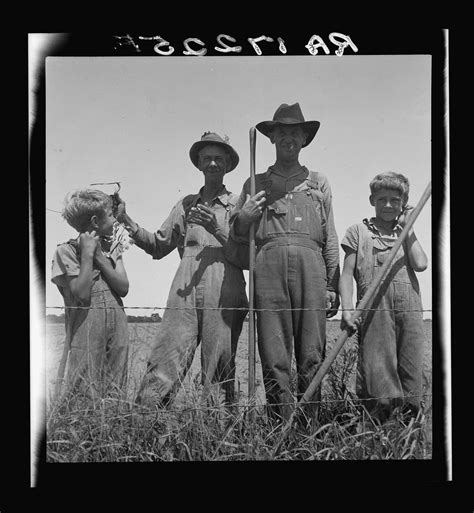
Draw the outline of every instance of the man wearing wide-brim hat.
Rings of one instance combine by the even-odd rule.
[[[230,213],[239,198],[227,190],[223,183],[224,175],[236,168],[240,157],[227,140],[214,133],[207,132],[190,148],[189,155],[192,162],[203,174],[204,185],[197,194],[191,194],[177,201],[168,217],[157,231],[152,233],[139,226],[126,212],[125,203],[120,199],[118,220],[124,223],[136,245],[156,259],[162,259],[177,247],[181,260],[170,290],[167,305],[158,334],[148,359],[147,370],[140,387],[136,402],[150,405],[155,403],[166,405],[174,398],[180,383],[191,365],[196,348],[201,342],[201,365],[204,390],[203,397],[209,398],[210,390],[219,391],[219,382],[225,392],[225,403],[234,403],[235,359],[237,344],[248,304],[242,271],[224,259],[224,248],[228,239]]]
[[[248,238],[249,226],[255,222],[255,241],[257,250],[255,264],[255,294],[257,313],[258,344],[269,412],[272,417],[288,420],[294,408],[294,400],[290,386],[290,379],[293,349],[295,353],[298,373],[298,397],[305,392],[324,357],[326,329],[326,318],[335,315],[339,304],[338,294],[339,258],[338,240],[334,225],[331,190],[327,179],[322,173],[311,171],[299,162],[300,151],[312,141],[320,126],[319,121],[305,121],[299,103],[291,105],[283,104],[278,107],[272,120],[259,123],[255,127],[275,145],[276,161],[265,173],[256,174],[256,195],[250,198],[250,178],[246,181],[231,220],[231,235],[236,241]],[[308,420],[316,420],[317,409],[314,405],[306,410]],[[319,394],[311,400],[319,399]]]

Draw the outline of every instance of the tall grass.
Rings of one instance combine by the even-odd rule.
[[[338,357],[323,383],[318,425],[312,432],[295,423],[288,437],[281,444],[281,426],[266,417],[264,405],[251,404],[244,398],[230,408],[201,404],[198,381],[194,380],[181,405],[172,405],[167,409],[142,406],[119,397],[91,401],[72,394],[62,398],[60,402],[52,402],[47,418],[47,462],[137,462],[180,461],[287,460],[427,459],[431,457],[429,412],[420,412],[415,418],[397,413],[384,424],[379,424],[356,399],[352,391],[357,354],[355,344],[348,344]]]

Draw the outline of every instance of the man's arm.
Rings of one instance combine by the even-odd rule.
[[[322,253],[326,264],[327,280],[327,290],[338,293],[338,284],[340,275],[339,248],[338,237],[336,232],[332,204],[332,192],[326,177],[325,176],[321,184],[321,191],[323,194],[323,205],[326,215],[326,243],[324,246]]]
[[[250,180],[247,179],[237,202],[231,214],[230,221],[230,236],[236,240],[243,239],[247,240],[250,227],[252,223],[257,221],[261,218],[266,199],[264,190],[259,191],[252,197],[250,197]]]
[[[125,225],[136,245],[150,255],[155,259],[160,259],[166,256],[177,247],[179,239],[184,236],[184,209],[181,200],[176,204],[167,218],[160,228],[155,232],[150,232],[137,224],[129,215],[126,211],[125,201],[118,197],[118,207],[117,220]]]

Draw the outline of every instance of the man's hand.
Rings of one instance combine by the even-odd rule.
[[[256,221],[261,217],[266,199],[264,190],[260,191],[252,197],[247,194],[246,202],[243,206],[239,214],[240,220],[249,225]]]
[[[187,218],[187,222],[194,223],[203,226],[210,234],[215,234],[219,226],[216,218],[215,214],[207,204],[200,204],[195,207],[191,207],[189,214]]]
[[[122,198],[117,194],[119,193],[115,193],[114,196],[114,201],[116,210],[116,214],[115,216],[117,220],[121,223],[125,222],[124,221],[124,218],[127,214],[126,209],[126,204]]]
[[[126,210],[126,204],[122,198],[116,193],[114,194],[115,212],[115,217],[119,223],[122,223],[130,234],[132,236],[137,232],[138,226],[136,222],[129,216]]]
[[[336,292],[330,291],[326,291],[326,318],[330,318],[337,314],[337,311],[340,304],[339,296]]]

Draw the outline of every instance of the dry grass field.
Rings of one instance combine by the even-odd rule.
[[[322,383],[321,427],[313,435],[294,432],[283,449],[276,451],[280,438],[277,430],[263,416],[264,393],[259,358],[256,350],[256,405],[250,409],[247,401],[248,381],[248,326],[246,322],[239,341],[236,363],[236,384],[240,407],[231,415],[221,408],[207,411],[199,410],[198,403],[200,357],[198,348],[192,367],[170,411],[146,410],[137,407],[133,401],[146,365],[147,357],[156,334],[160,327],[160,323],[130,323],[131,347],[129,365],[129,385],[126,402],[103,401],[95,406],[76,404],[74,400],[57,405],[50,401],[64,340],[64,325],[48,323],[46,360],[48,412],[47,435],[47,459],[53,462],[98,461],[263,460],[274,459],[294,460],[305,459],[431,459],[431,321],[426,321],[425,381],[426,405],[425,414],[415,420],[396,419],[382,426],[372,424],[354,404],[355,367],[357,360],[357,344],[353,338],[349,338]],[[327,322],[327,353],[340,333],[338,321]],[[255,410],[260,413],[256,416],[250,413]]]

